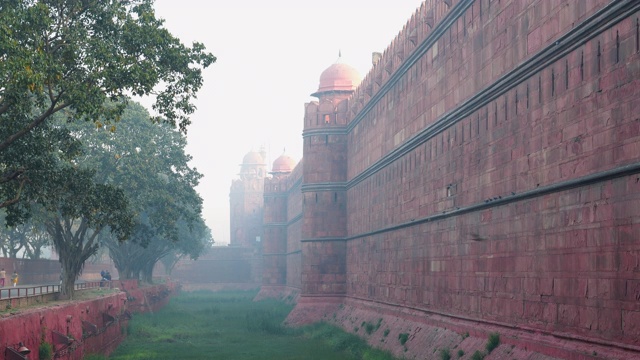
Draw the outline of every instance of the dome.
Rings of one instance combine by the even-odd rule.
[[[341,62],[341,58],[339,58],[337,62],[328,67],[320,76],[319,88],[313,96],[323,92],[338,91],[354,91],[361,81],[361,77],[358,71],[349,65]]]
[[[296,164],[296,162],[294,159],[287,155],[284,154],[280,156],[273,162],[272,171],[274,173],[282,173],[287,172],[285,173],[291,172],[294,168]]]
[[[264,159],[260,153],[254,151],[250,151],[244,156],[243,161],[243,165],[259,165],[264,163]]]

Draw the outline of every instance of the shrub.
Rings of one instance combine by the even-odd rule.
[[[473,355],[472,354],[471,360],[483,360],[485,356],[486,355],[478,350],[476,350]]]
[[[398,338],[401,344],[404,345],[407,341],[409,337],[409,334],[407,333],[400,333],[398,336]]]
[[[486,346],[487,353],[491,353],[494,349],[498,347],[500,342],[500,335],[497,333],[491,333],[488,338],[488,340]]]
[[[440,359],[443,360],[450,360],[451,358],[450,350],[447,348],[445,348],[440,350]]]
[[[464,355],[464,351],[461,349],[459,349],[457,353],[457,354],[459,358],[463,356]]]
[[[52,359],[53,352],[53,348],[52,344],[45,341],[43,341],[39,346],[39,359],[45,360],[49,360]]]
[[[371,334],[374,331],[375,327],[373,324],[367,322],[364,327],[367,334]]]

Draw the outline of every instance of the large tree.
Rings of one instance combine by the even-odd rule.
[[[129,102],[116,131],[112,132],[102,127],[89,126],[85,123],[65,124],[74,136],[82,141],[85,153],[79,166],[97,169],[96,178],[105,183],[120,187],[128,198],[135,213],[135,225],[128,242],[122,243],[108,234],[100,235],[101,242],[108,246],[121,278],[142,277],[149,281],[153,264],[174,249],[195,258],[204,247],[206,228],[201,216],[202,200],[195,189],[202,175],[188,164],[192,157],[185,152],[186,142],[185,136],[171,127],[163,124],[153,124],[139,120],[149,117],[147,110],[135,102]]]
[[[126,95],[155,96],[153,108],[158,114],[151,119],[169,123],[185,132],[189,123],[189,116],[195,109],[192,101],[202,84],[202,70],[215,61],[215,57],[206,51],[201,43],[193,43],[191,47],[184,45],[163,26],[163,20],[155,18],[152,0],[2,0],[0,4],[0,208],[8,207],[24,216],[25,210],[10,206],[20,202],[29,188],[46,187],[36,172],[45,170],[20,157],[11,156],[8,151],[22,139],[22,147],[46,149],[47,145],[42,136],[28,137],[37,129],[47,123],[55,113],[65,110],[65,117],[70,120],[87,120],[113,128],[124,111]]]
[[[133,219],[134,214],[130,209],[129,200],[121,189],[110,184],[104,184],[97,181],[94,170],[80,167],[69,167],[64,170],[65,180],[51,181],[49,195],[43,202],[47,213],[45,223],[47,231],[51,237],[55,249],[58,253],[62,271],[62,282],[60,294],[62,298],[73,298],[75,281],[81,272],[87,259],[95,254],[100,245],[97,237],[104,229],[108,229],[119,241],[123,241],[129,237],[134,225]]]

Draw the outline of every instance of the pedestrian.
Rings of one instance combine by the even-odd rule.
[[[19,279],[19,277],[17,271],[14,270],[13,274],[11,279],[13,284],[13,287],[17,286]]]
[[[0,271],[0,287],[4,287],[5,285],[6,276],[6,272],[4,268],[3,267]]]

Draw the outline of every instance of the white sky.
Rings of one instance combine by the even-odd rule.
[[[165,27],[189,46],[193,41],[202,42],[218,59],[204,72],[204,85],[196,99],[197,112],[191,116],[192,123],[188,130],[187,152],[193,157],[192,165],[204,175],[197,190],[204,200],[203,215],[212,232],[216,245],[226,245],[229,241],[229,192],[232,180],[238,178],[239,165],[246,153],[264,146],[268,153],[267,163],[270,171],[271,163],[284,152],[298,161],[302,158],[302,136],[304,104],[315,99],[309,95],[317,90],[320,73],[336,61],[341,50],[343,61],[359,70],[363,78],[371,67],[371,52],[383,52],[421,5],[422,0],[271,0],[222,1],[218,0],[155,0],[156,16],[165,19]]]

